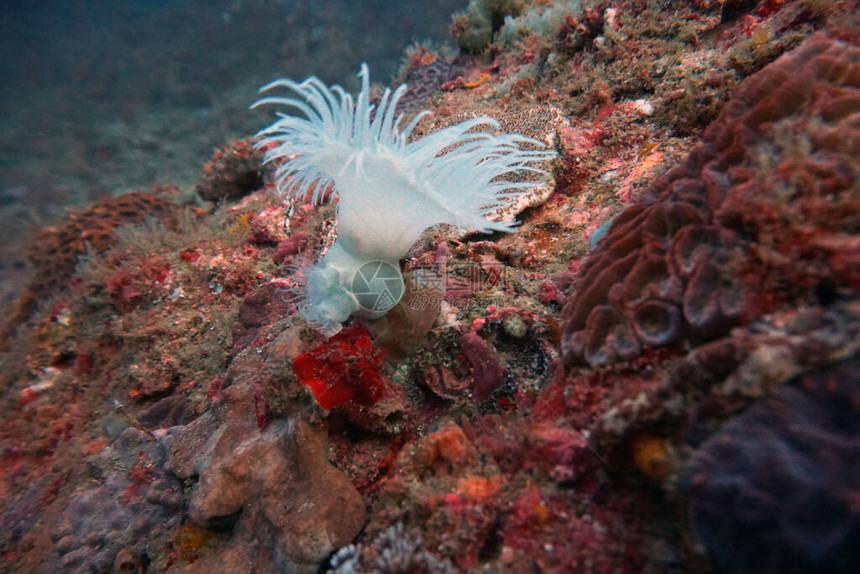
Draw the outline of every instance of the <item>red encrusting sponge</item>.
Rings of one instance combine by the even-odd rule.
[[[384,382],[381,375],[381,367],[384,356],[383,352],[375,347],[366,328],[362,326],[355,326],[345,328],[314,349],[297,357],[293,363],[294,370],[301,383],[311,388],[319,405],[327,410],[346,405],[352,401],[361,406],[371,407],[383,396]]]

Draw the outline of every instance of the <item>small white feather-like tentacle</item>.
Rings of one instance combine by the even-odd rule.
[[[421,120],[432,113],[428,110],[423,110],[415,115],[411,121],[407,125],[403,130],[400,135],[404,143],[407,141],[412,132]],[[398,117],[398,124],[400,120]]]
[[[409,138],[418,124],[430,112],[421,111],[401,130],[402,115],[397,115],[397,105],[406,92],[406,84],[394,90],[386,89],[376,107],[370,103],[369,70],[362,64],[359,74],[361,87],[355,99],[338,85],[329,87],[314,76],[298,84],[290,80],[277,80],[261,89],[286,88],[296,95],[289,97],[265,97],[254,105],[281,105],[298,111],[304,118],[280,114],[279,120],[258,134],[262,139],[258,145],[267,146],[266,161],[283,161],[276,171],[277,187],[299,200],[310,194],[314,203],[323,199],[325,190],[333,185],[336,192],[338,175],[347,172],[367,180],[390,175],[370,173],[363,158],[379,154],[392,158],[405,181],[420,182],[415,189],[403,189],[404,193],[416,194],[414,202],[422,202],[419,189],[432,190],[433,198],[427,198],[446,212],[456,214],[451,222],[486,229],[510,228],[507,224],[487,221],[488,207],[497,207],[537,184],[531,180],[546,173],[538,164],[554,156],[544,143],[518,135],[497,134],[500,124],[490,117],[477,117],[443,129],[411,142]],[[509,181],[527,177],[522,181]]]
[[[384,92],[377,108],[370,126],[370,135],[378,140],[380,138],[380,134],[383,122],[384,114],[387,108],[391,94],[391,90],[387,88]]]
[[[296,108],[308,117],[312,121],[323,121],[314,109],[309,106],[303,101],[294,98],[280,97],[267,97],[256,102],[252,107],[252,109],[262,105],[281,105]]]
[[[544,143],[518,135],[499,134],[499,123],[489,117],[476,117],[410,142],[411,134],[428,111],[419,112],[401,129],[403,115],[396,111],[407,90],[405,83],[395,90],[386,89],[375,107],[370,101],[369,68],[361,64],[359,93],[353,97],[337,85],[329,87],[314,76],[298,84],[290,80],[278,80],[263,87],[262,92],[283,87],[292,93],[285,97],[265,96],[253,106],[282,105],[304,117],[278,113],[278,120],[258,133],[258,147],[266,147],[265,162],[278,162],[275,174],[277,188],[295,199],[320,203],[333,191],[342,196],[338,216],[338,241],[307,275],[307,300],[303,311],[309,322],[327,331],[338,329],[341,322],[358,308],[348,280],[367,257],[396,262],[426,227],[444,222],[484,232],[511,231],[516,223],[492,220],[497,210],[541,183],[545,171],[539,164],[555,155]]]
[[[402,138],[396,127],[403,115],[395,116],[398,102],[406,92],[407,86],[402,83],[394,92],[387,107],[380,105],[377,115],[382,117],[380,128],[379,137],[385,140],[388,145],[396,146]]]

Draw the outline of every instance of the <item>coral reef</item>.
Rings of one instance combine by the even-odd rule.
[[[452,16],[451,33],[460,47],[475,53],[480,53],[490,44],[494,35],[501,27],[506,17],[511,15],[518,16],[529,2],[527,0],[471,0],[465,10]]]
[[[382,574],[455,574],[457,571],[449,561],[441,559],[430,553],[421,550],[422,542],[420,534],[406,535],[402,523],[398,523],[382,534],[367,548],[360,544],[343,547],[331,560],[330,574],[357,574],[361,572],[374,572]]]
[[[269,324],[279,318],[288,314],[295,306],[282,295],[288,291],[289,285],[282,282],[269,282],[259,287],[246,296],[242,302],[236,322],[233,327],[232,332],[233,347],[235,351],[240,351],[255,341],[262,327]]]
[[[556,33],[564,22],[578,12],[580,8],[580,0],[562,0],[552,3],[533,2],[534,6],[518,15],[513,13],[505,16],[504,24],[499,33],[500,41],[508,43],[531,36],[550,36]]]
[[[75,496],[58,519],[52,531],[56,556],[48,564],[46,570],[54,572],[93,572],[124,571],[128,564],[145,569],[152,557],[148,555],[149,541],[163,537],[180,523],[184,504],[179,481],[164,470],[165,448],[150,436],[135,429],[127,429],[101,457],[106,461],[110,461],[112,466],[121,464],[122,472],[114,471],[104,479],[101,485]]]
[[[456,69],[454,65],[441,57],[421,47],[411,54],[407,51],[407,61],[404,79],[407,89],[400,101],[398,106],[401,112],[410,115],[416,114],[428,107],[433,96],[440,91],[441,87],[451,80]]]
[[[619,214],[580,270],[574,294],[565,305],[562,348],[567,364],[587,363],[596,367],[634,358],[650,347],[700,343],[727,333],[732,328],[762,314],[802,302],[813,305],[824,292],[856,292],[857,245],[846,239],[860,231],[860,205],[856,189],[859,171],[857,141],[860,136],[851,118],[860,111],[856,76],[860,59],[860,48],[818,35],[747,80],[684,163],[657,179],[639,202]],[[774,157],[767,165],[759,163],[762,153]]]
[[[292,366],[301,383],[310,387],[321,407],[328,409],[343,406],[351,402],[371,408],[382,396],[386,387],[379,371],[383,361],[383,354],[375,348],[368,332],[364,327],[353,327],[345,329],[327,340],[324,344],[296,357]]]
[[[387,260],[403,294],[383,316],[353,313],[331,337],[309,324],[296,295],[308,287],[313,262],[331,257],[333,245],[357,245],[344,216],[354,198],[335,200],[337,193],[314,173],[282,172],[281,187],[308,184],[289,202],[261,169],[250,139],[226,145],[207,169],[208,210],[128,197],[131,213],[149,210],[162,224],[102,225],[86,247],[84,226],[71,225],[66,248],[42,259],[45,266],[63,263],[63,286],[45,294],[42,308],[9,333],[0,361],[0,572],[446,572],[706,574],[747,570],[856,571],[857,396],[860,308],[857,101],[860,30],[857,0],[671,3],[642,0],[534,2],[471,2],[469,10],[494,8],[488,45],[455,54],[422,43],[407,49],[403,79],[419,87],[405,102],[432,110],[401,143],[407,147],[492,116],[499,123],[462,147],[482,148],[482,137],[516,132],[534,140],[523,152],[555,149],[552,177],[492,178],[493,185],[526,185],[530,192],[483,215],[511,233],[483,234],[441,225],[415,231]],[[298,108],[329,118],[352,100],[310,79],[294,96]],[[393,197],[396,181],[375,188],[386,203],[366,202],[386,229],[396,228],[413,196]],[[360,94],[369,125],[393,124],[392,93],[366,83]],[[382,160],[360,152],[335,172],[366,176]],[[469,172],[448,167],[445,193],[456,191]],[[424,162],[432,166],[451,152],[428,147]],[[283,149],[287,162],[304,161],[297,150]],[[364,302],[380,294],[356,287]],[[203,202],[188,186],[184,201]],[[288,117],[287,127],[312,117]]]
[[[466,333],[462,337],[460,342],[463,355],[471,367],[473,380],[472,387],[474,397],[478,400],[486,399],[504,379],[504,369],[498,360],[493,349],[478,335],[474,333]]]
[[[284,570],[313,573],[328,555],[354,538],[364,521],[364,503],[345,475],[330,465],[326,459],[325,438],[304,421],[279,419],[261,429],[255,414],[254,390],[238,382],[226,388],[211,410],[189,425],[178,428],[164,440],[169,456],[166,468],[183,479],[199,476],[190,501],[189,516],[197,525],[211,527],[231,525],[234,533],[225,549],[187,567],[186,572],[203,572],[221,569],[238,571],[248,564],[259,570]],[[267,540],[266,548],[254,543],[259,539]]]

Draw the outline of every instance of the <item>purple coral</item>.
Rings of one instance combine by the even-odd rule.
[[[721,571],[742,574],[764,573],[797,574],[815,572],[820,574],[857,572],[860,568],[860,516],[856,509],[857,494],[860,490],[860,414],[856,400],[860,382],[860,354],[851,359],[813,376],[806,377],[787,385],[728,424],[722,431],[705,442],[690,462],[683,481],[690,498],[689,511],[693,529]]]
[[[466,360],[472,368],[473,381],[472,386],[474,397],[480,401],[486,399],[505,379],[505,370],[492,347],[478,335],[474,333],[465,333],[461,339],[461,350]]]

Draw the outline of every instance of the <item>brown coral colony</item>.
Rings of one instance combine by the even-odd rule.
[[[174,223],[179,206],[164,197],[177,192],[175,188],[163,187],[151,192],[131,192],[120,196],[101,199],[85,209],[69,215],[56,227],[49,228],[42,232],[35,242],[29,256],[34,269],[34,275],[26,291],[17,301],[15,311],[7,320],[5,332],[9,333],[29,317],[37,303],[67,289],[79,260],[90,248],[99,254],[108,249],[115,243],[115,229],[121,225],[141,223],[150,218],[168,224]]]
[[[860,49],[819,35],[750,79],[740,89],[683,164],[657,179],[638,202],[620,214],[582,267],[574,293],[564,308],[563,352],[567,364],[605,365],[637,356],[648,347],[667,345],[693,345],[724,335],[731,328],[786,305],[812,303],[823,290],[857,289],[858,249],[844,239],[858,232],[860,204],[857,187],[860,151]],[[759,156],[780,149],[784,161],[776,166],[760,165]]]

